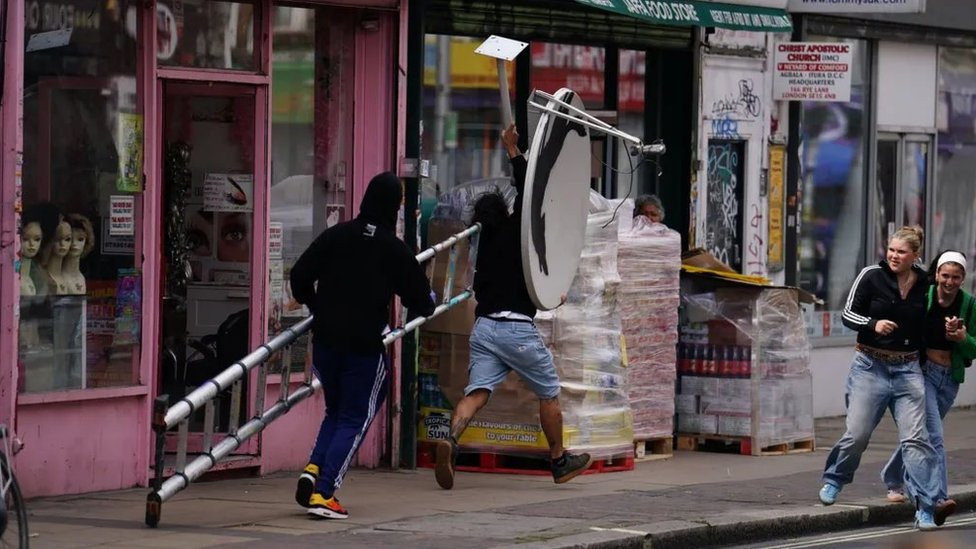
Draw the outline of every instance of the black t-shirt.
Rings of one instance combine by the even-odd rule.
[[[926,348],[938,350],[952,350],[954,343],[946,339],[945,334],[945,322],[947,317],[958,317],[960,313],[962,297],[961,291],[948,307],[942,307],[939,303],[937,297],[933,297],[933,303],[925,318],[925,342]]]
[[[521,222],[522,202],[527,163],[524,157],[520,155],[510,159],[513,167],[514,185],[517,192],[514,211],[501,226],[491,229],[484,229],[479,236],[479,241],[473,287],[477,301],[475,316],[485,316],[503,311],[510,311],[534,317],[537,310],[528,293],[524,276],[521,249]]]

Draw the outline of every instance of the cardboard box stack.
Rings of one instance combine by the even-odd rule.
[[[737,437],[752,437],[755,424],[757,441],[752,447],[763,447],[813,438],[812,381],[809,369],[809,345],[796,289],[737,285],[701,291],[690,281],[683,286],[678,369],[680,381],[675,401],[678,433],[684,434],[718,435]]]
[[[628,394],[634,422],[634,436],[639,440],[671,436],[673,431],[674,397],[676,374],[676,346],[678,334],[679,281],[681,246],[679,234],[663,225],[646,222],[646,218],[638,217],[632,227],[619,235],[618,267],[621,280],[619,295],[619,307],[626,347],[628,363]]]

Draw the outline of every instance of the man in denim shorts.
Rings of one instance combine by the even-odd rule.
[[[521,246],[521,222],[522,200],[527,163],[517,146],[519,136],[512,124],[502,133],[502,141],[512,163],[517,194],[513,213],[509,214],[506,202],[499,193],[488,193],[475,202],[473,222],[481,223],[474,281],[474,292],[477,299],[476,320],[470,339],[469,382],[464,391],[464,396],[454,410],[449,440],[439,442],[436,448],[436,480],[441,488],[452,489],[454,482],[454,469],[458,451],[458,440],[474,416],[488,401],[492,391],[514,369],[540,399],[540,421],[549,446],[552,473],[555,483],[565,483],[585,471],[593,461],[589,454],[574,455],[566,451],[562,443],[563,420],[558,397],[561,388],[551,354],[545,346],[533,322],[537,310],[528,293],[522,269]]]

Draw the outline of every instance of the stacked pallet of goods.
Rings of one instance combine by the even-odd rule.
[[[676,372],[676,345],[678,338],[679,279],[681,262],[680,235],[663,224],[651,223],[643,216],[637,216],[631,229],[620,232],[618,267],[621,279],[619,305],[629,366],[628,394],[634,421],[634,433],[638,456],[644,451],[670,454],[673,427]]]
[[[809,369],[809,345],[796,289],[740,285],[696,290],[690,282],[682,294],[681,342],[679,348],[680,389],[676,399],[679,448],[694,449],[707,440],[739,444],[739,452],[745,454],[779,453],[813,450],[812,378]]]
[[[618,305],[620,279],[617,269],[617,221],[611,204],[597,193],[591,191],[585,239],[577,272],[567,296],[566,303],[552,311],[538,313],[536,322],[545,342],[552,352],[562,385],[560,400],[563,406],[565,442],[568,447],[604,458],[624,456],[631,458],[633,437],[632,416],[627,394],[627,371],[622,350],[622,333]]]

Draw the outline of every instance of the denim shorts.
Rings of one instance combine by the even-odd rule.
[[[469,383],[464,391],[465,396],[478,389],[492,390],[503,381],[510,371],[514,370],[540,399],[551,399],[557,397],[560,391],[559,381],[551,354],[544,344],[534,324],[530,322],[494,320],[486,317],[477,317],[470,339]]]

